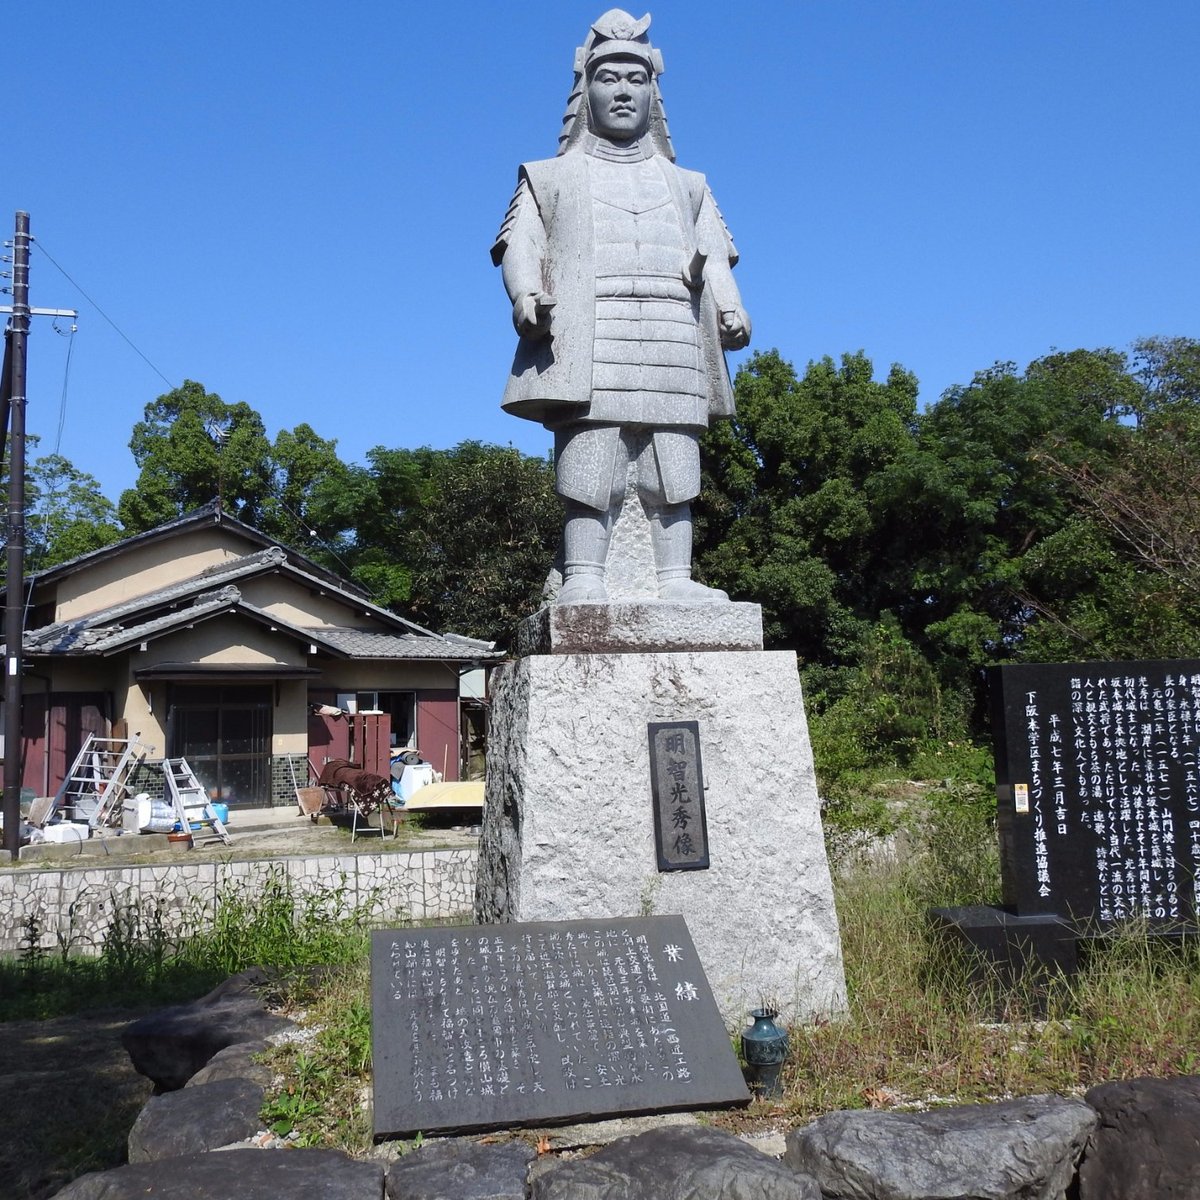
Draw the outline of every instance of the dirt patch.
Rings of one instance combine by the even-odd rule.
[[[153,1084],[135,1071],[119,1039],[122,1028],[141,1012],[109,1010],[41,1021],[17,1021],[0,1024],[0,1112],[4,1113],[5,1135],[0,1141],[0,1195],[15,1200],[45,1200],[81,1174],[118,1165],[124,1160],[128,1133],[139,1111],[153,1091]]]

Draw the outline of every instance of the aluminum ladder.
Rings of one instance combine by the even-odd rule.
[[[190,831],[193,823],[206,824],[225,845],[232,845],[232,839],[213,807],[204,788],[185,759],[181,757],[174,759],[164,759],[162,766],[168,796],[182,831]]]
[[[105,738],[89,733],[56,794],[47,819],[60,810],[76,821],[86,821],[92,830],[120,823],[124,801],[131,791],[130,777],[149,747],[142,746],[137,733],[131,738]]]

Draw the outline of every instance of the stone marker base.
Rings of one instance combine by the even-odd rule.
[[[845,987],[838,930],[820,821],[815,778],[795,656],[789,652],[739,651],[531,655],[504,666],[494,678],[487,792],[476,896],[476,919],[482,922],[561,920],[664,914],[683,914],[722,1015],[731,1029],[740,1028],[765,999],[778,1004],[786,1019],[802,1019],[844,1009]],[[657,871],[647,725],[666,721],[698,721],[711,866],[704,870]]]
[[[983,992],[992,991],[999,1016],[1003,1012],[1005,994],[1019,987],[1037,1011],[1043,1012],[1049,982],[1061,974],[1071,976],[1078,970],[1077,935],[1069,923],[1054,915],[1018,916],[992,906],[930,908],[927,915],[935,932],[950,944],[968,947],[977,955],[969,961],[969,976],[973,987]]]
[[[688,604],[646,600],[631,600],[603,604],[549,605],[518,625],[516,649],[517,655],[666,651],[763,650],[761,606],[752,603]]]

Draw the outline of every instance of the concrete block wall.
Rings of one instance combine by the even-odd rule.
[[[385,926],[424,920],[470,917],[473,905],[477,854],[473,848],[422,852],[288,857],[245,862],[204,862],[161,865],[0,870],[0,910],[17,916],[0,927],[0,955],[18,954],[28,936],[28,917],[35,916],[40,928],[39,945],[54,953],[64,941],[78,954],[99,954],[115,922],[135,914],[145,930],[157,903],[163,930],[169,937],[206,919],[231,895],[249,897],[282,875],[291,881],[295,896],[341,891],[341,916],[362,905],[372,926]]]

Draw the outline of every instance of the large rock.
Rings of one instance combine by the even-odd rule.
[[[56,1194],[53,1200],[202,1200],[383,1200],[383,1168],[380,1164],[356,1162],[340,1152],[314,1149],[278,1150],[235,1149],[126,1166],[81,1177]]]
[[[616,1141],[587,1159],[563,1163],[535,1177],[530,1190],[531,1200],[820,1200],[820,1191],[812,1178],[790,1170],[746,1144],[734,1135],[706,1127],[675,1127]]]
[[[151,1097],[138,1115],[128,1138],[128,1158],[131,1163],[147,1162],[210,1150],[250,1138],[262,1128],[260,1114],[264,1088],[248,1079],[221,1080]]]
[[[187,1081],[186,1087],[192,1087],[227,1079],[246,1079],[265,1087],[271,1086],[275,1073],[265,1064],[255,1059],[270,1049],[270,1043],[260,1039],[254,1041],[238,1043],[221,1050]]]
[[[201,999],[154,1012],[132,1023],[123,1031],[121,1040],[136,1069],[166,1091],[180,1088],[221,1050],[231,1045],[264,1038],[295,1025],[291,1021],[267,1012],[257,990],[268,980],[261,968],[252,968],[231,977]]]
[[[478,872],[475,913],[481,922],[620,918],[644,914],[683,914],[720,1010],[729,1025],[740,1027],[765,995],[778,1003],[788,1020],[839,1011],[846,1002],[840,944],[796,658],[790,653],[737,650],[687,653],[533,654],[500,669],[493,691],[487,800]],[[656,858],[648,723],[697,721],[711,865],[706,869],[659,872]]]
[[[785,1164],[815,1177],[826,1200],[1063,1200],[1097,1116],[1084,1102],[1053,1096],[1040,1096],[994,1104],[962,1106],[921,1113],[834,1112],[788,1134]]]
[[[1086,1150],[1079,1174],[1079,1200],[1194,1200],[1200,1196],[1200,1076],[1188,1076],[1170,1079],[1143,1078],[1103,1084],[1091,1089],[1084,1098],[1099,1114],[1099,1123]]]
[[[486,1145],[464,1141],[448,1141],[429,1144],[395,1162],[389,1170],[386,1182],[386,1194],[389,1200],[525,1200],[528,1167],[537,1154],[526,1142],[513,1141],[500,1145]]]

